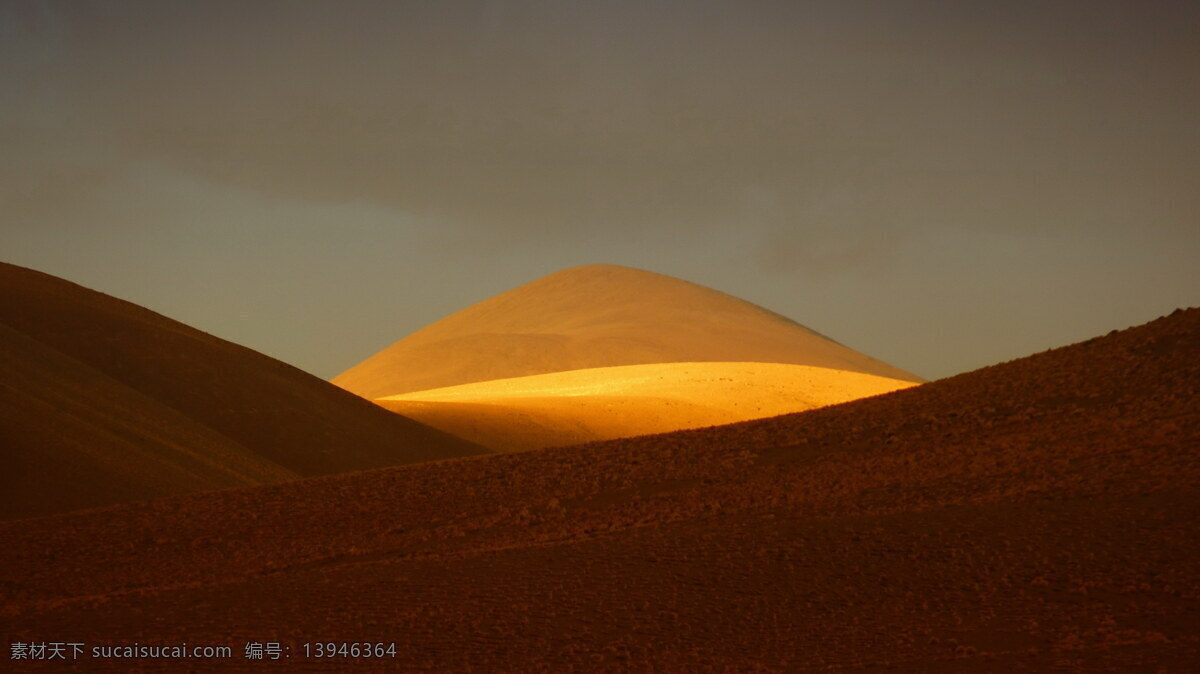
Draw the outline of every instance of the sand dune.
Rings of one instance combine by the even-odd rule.
[[[22,517],[190,491],[265,482],[479,453],[482,448],[384,410],[295,368],[123,301],[35,271],[0,263],[0,434],[6,469],[0,471],[0,518]]]
[[[379,399],[375,402],[392,411],[498,451],[517,451],[718,425],[817,408],[912,386],[910,382],[853,372],[790,364],[705,362],[701,363],[667,363],[596,368],[489,381],[410,393]]]
[[[470,458],[202,494],[0,525],[0,630],[11,641],[48,640],[59,634],[90,643],[216,643],[240,649],[246,641],[279,641],[291,649],[290,665],[316,668],[391,667],[445,671],[775,671],[880,670],[921,672],[1194,671],[1200,663],[1200,555],[1200,310],[1188,310],[1140,327],[883,396],[771,419],[576,447]],[[396,661],[305,660],[301,644],[315,640],[396,642]],[[121,669],[129,663],[89,660],[88,668]],[[188,660],[189,670],[229,664]]]
[[[0,409],[4,410],[0,436],[6,469],[0,472],[0,516],[8,518],[33,516],[119,502],[225,487],[284,481],[298,476],[172,408],[141,393],[6,326],[0,324]]]
[[[590,265],[560,271],[461,310],[402,339],[333,379],[333,383],[369,399],[476,382],[588,368],[669,362],[755,362],[797,364],[851,371],[910,381],[921,381],[919,377],[854,351],[784,317],[750,303],[706,287],[651,272],[611,265]]]

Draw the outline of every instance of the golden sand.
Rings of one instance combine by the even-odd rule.
[[[694,362],[601,367],[481,382],[378,398],[376,403],[413,419],[499,451],[510,452],[725,424],[818,408],[913,386],[912,382],[849,371],[790,364],[743,362]]]
[[[563,270],[469,306],[403,338],[333,379],[334,384],[369,399],[472,383],[581,369],[672,362],[751,362],[796,364],[852,371],[917,382],[920,378],[839,344],[787,318],[746,301],[697,284],[651,272],[612,265],[590,265]]]

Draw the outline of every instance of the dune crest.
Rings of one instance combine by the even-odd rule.
[[[621,266],[600,264],[577,267],[556,272],[461,310],[407,336],[332,379],[335,384],[369,399],[476,382],[590,368],[670,362],[754,362],[805,365],[865,373],[913,382],[922,381],[919,377],[857,352],[774,312],[718,291],[669,276]]]
[[[778,363],[704,362],[696,363],[665,363],[594,368],[488,381],[391,396],[374,401],[384,407],[431,426],[498,451],[518,451],[719,425],[807,410],[914,386],[912,382],[834,369]]]

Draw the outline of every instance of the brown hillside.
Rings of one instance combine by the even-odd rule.
[[[339,668],[347,662],[304,660],[301,643],[312,640],[397,642],[397,665],[440,671],[802,671],[880,668],[916,672],[1195,671],[1200,660],[1200,356],[1200,310],[1189,310],[1119,333],[895,393],[785,417],[580,447],[464,459],[202,494],[0,525],[0,630],[10,641],[49,640],[61,635],[90,643],[222,643],[234,646],[236,665],[245,641],[279,641],[290,648],[290,664]]]
[[[3,412],[0,443],[4,450],[5,469],[0,474],[0,513],[5,519],[48,514],[107,504],[232,486],[271,483],[298,477],[173,409],[6,326],[0,324],[0,408]]]
[[[404,338],[333,379],[333,383],[369,399],[469,383],[588,368],[671,362],[756,362],[797,364],[859,372],[908,381],[922,381],[916,376],[852,350],[786,318],[738,298],[699,285],[660,274],[614,265],[587,265],[557,272],[463,309]]]
[[[32,270],[0,263],[0,427],[6,464],[0,517],[20,517],[204,489],[363,469],[479,453],[481,448],[377,407],[330,384],[273,359],[199,331],[135,305]]]

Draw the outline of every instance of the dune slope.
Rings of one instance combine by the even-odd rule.
[[[138,306],[29,269],[0,263],[0,400],[0,428],[7,467],[0,517],[19,517],[205,489],[386,466],[483,452],[482,448],[381,409],[330,384],[273,359],[199,331]]]
[[[333,379],[333,383],[369,399],[468,383],[588,368],[669,362],[756,362],[797,364],[853,371],[909,381],[921,378],[852,350],[786,318],[738,298],[692,283],[656,273],[612,265],[587,265],[557,272],[463,309],[400,340]]]
[[[246,641],[279,641],[290,649],[292,665],[339,667],[348,663],[304,659],[301,644],[312,639],[396,642],[399,665],[443,671],[646,671],[799,671],[879,668],[906,671],[1194,671],[1200,663],[1200,528],[1200,310],[1187,310],[1133,329],[907,390],[798,414],[719,427],[560,449],[480,457],[201,494],[0,525],[0,629],[11,641],[49,639],[64,633],[86,642],[225,643],[238,653]],[[187,667],[205,670],[215,662],[191,660]],[[86,663],[96,668],[128,666],[110,661]]]
[[[498,451],[520,451],[724,424],[806,410],[906,388],[914,383],[854,372],[787,364],[705,362],[701,363],[668,363],[594,368],[475,383],[393,396],[374,401],[383,407]]]
[[[0,427],[0,444],[4,449],[5,470],[0,471],[0,516],[7,518],[34,516],[112,503],[240,485],[262,484],[297,478],[296,474],[269,461],[172,408],[142,394],[6,326],[0,324],[0,409],[4,410],[4,422]]]

